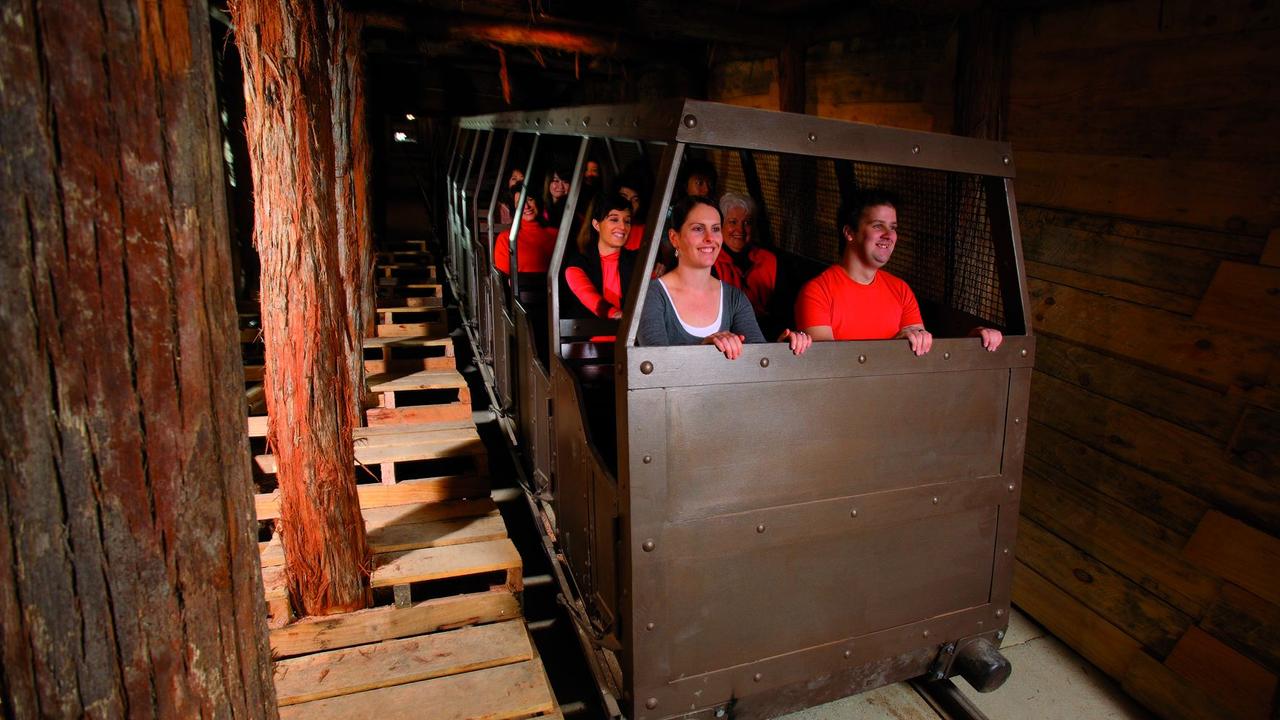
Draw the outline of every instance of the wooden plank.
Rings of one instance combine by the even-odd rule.
[[[1032,460],[1027,464],[1024,480],[1021,509],[1023,514],[1188,615],[1198,618],[1217,595],[1220,582],[1180,556],[1179,548],[1160,534],[1160,528],[1146,518],[1067,478],[1042,475]]]
[[[1019,522],[1016,556],[1022,562],[1136,640],[1158,657],[1165,657],[1172,651],[1185,631],[1192,623],[1192,619],[1134,583],[1024,516]]]
[[[1085,272],[1034,261],[1026,260],[1025,265],[1028,276],[1114,298],[1169,311],[1190,317],[1196,310],[1198,303],[1194,297],[1152,288]]]
[[[358,440],[373,440],[379,437],[403,435],[417,433],[428,433],[444,431],[454,431],[463,430],[477,435],[475,424],[469,420],[452,421],[445,423],[426,423],[404,424],[394,428],[382,427],[363,427],[354,429],[353,437]]]
[[[1270,603],[1235,585],[1228,583],[1223,586],[1220,596],[1206,612],[1200,624],[1203,629],[1268,668],[1280,668],[1280,606]]]
[[[1271,267],[1280,267],[1280,227],[1270,231],[1259,259],[1259,264]]]
[[[381,375],[368,378],[368,388],[372,392],[406,391],[436,389],[460,389],[468,387],[465,379],[458,371],[420,371],[403,375]]]
[[[491,514],[478,517],[454,518],[414,524],[402,523],[392,524],[369,532],[367,536],[370,549],[372,553],[386,553],[433,547],[441,547],[502,539],[507,537],[506,525],[499,513],[495,510]]]
[[[485,498],[447,502],[418,502],[379,507],[365,507],[362,511],[365,522],[366,532],[372,532],[390,526],[400,524],[420,524],[452,519],[476,517],[488,515],[496,511],[496,505],[491,498]]]
[[[1036,350],[1036,369],[1061,380],[1067,381],[1152,415],[1173,422],[1224,443],[1230,438],[1245,407],[1244,399],[1154,371],[1132,362],[1110,356],[1053,336],[1043,335],[1038,338]]]
[[[1220,445],[1207,437],[1035,371],[1033,375],[1031,405],[1033,418],[1112,456],[1130,463],[1240,517],[1255,520],[1261,528],[1280,527],[1280,494],[1274,493],[1274,483],[1233,465]]]
[[[1223,261],[1218,267],[1213,279],[1194,316],[1195,321],[1211,326],[1227,328],[1280,340],[1280,268]]]
[[[393,720],[397,718],[419,718],[428,707],[432,720],[513,720],[552,711],[554,707],[554,698],[542,678],[541,662],[530,661],[385,688],[281,708],[281,720],[301,719],[316,720]]]
[[[469,420],[472,416],[472,406],[469,401],[434,405],[413,406],[393,408],[372,408],[365,412],[369,426],[386,426],[407,423],[442,422],[465,419]]]
[[[284,552],[280,534],[276,532],[268,542],[259,542],[259,549],[261,564],[262,568],[284,566]]]
[[[264,597],[269,600],[274,600],[283,598],[287,598],[288,593],[285,572],[283,565],[272,567],[262,569],[264,593]]]
[[[1277,686],[1277,677],[1197,627],[1192,627],[1186,632],[1165,662],[1169,668],[1216,699],[1240,718],[1269,719]]]
[[[513,620],[408,638],[388,640],[372,645],[330,651],[279,661],[274,665],[274,679],[279,705],[284,706],[526,661],[532,659],[532,649],[522,621]]]
[[[366,337],[362,342],[364,348],[427,347],[443,347],[449,350],[452,356],[453,341],[451,337],[409,336],[411,337]]]
[[[247,418],[247,432],[249,437],[265,437],[267,433],[269,418],[265,415],[258,415],[256,416],[251,416]]]
[[[1166,222],[1262,235],[1280,223],[1280,212],[1271,198],[1275,166],[1263,163],[1240,163],[1232,161],[1109,156],[1092,154],[1021,151],[1016,155],[1019,199],[1032,204],[1160,222]]]
[[[389,360],[373,359],[364,360],[365,371],[367,376],[389,373],[401,374],[415,372],[422,370],[439,371],[456,370],[456,358],[445,355],[418,358],[394,358]]]
[[[1158,716],[1172,720],[1238,720],[1233,713],[1214,698],[1192,685],[1154,658],[1140,651],[1134,655],[1130,666],[1121,681],[1122,688]]]
[[[1280,30],[1251,30],[1234,34],[1226,42],[1222,36],[1163,38],[1144,43],[1130,42],[1107,47],[1045,53],[1031,46],[1018,53],[1010,84],[1008,140],[1017,148],[1070,153],[1236,160],[1251,163],[1278,156],[1280,145],[1271,131],[1280,103],[1273,94],[1258,91],[1259,84],[1280,73],[1280,61],[1273,49],[1280,41]]]
[[[1280,442],[1276,442],[1280,435],[1280,412],[1247,405],[1227,446],[1231,461],[1234,465],[1261,477],[1272,478],[1280,476]]]
[[[1013,575],[1012,598],[1015,604],[1060,639],[1110,676],[1120,678],[1136,656],[1143,651],[1137,641],[1047,580],[1022,562],[1016,562]]]
[[[442,630],[519,618],[521,614],[519,604],[513,594],[506,590],[457,595],[424,601],[407,608],[381,607],[333,616],[305,618],[285,627],[270,632],[269,640],[273,656],[279,658],[377,642],[394,638],[409,637]]]
[[[519,570],[523,562],[510,539],[503,539],[437,548],[427,548],[395,553],[374,555],[374,568],[371,574],[371,586],[376,588],[402,584],[493,572]]]
[[[1061,51],[1144,44],[1155,41],[1214,36],[1220,42],[1228,42],[1224,35],[1231,36],[1244,30],[1276,27],[1280,17],[1268,5],[1248,0],[1222,0],[1211,5],[1189,0],[1128,0],[1124,2],[1058,6],[1018,15],[1016,48],[1027,54],[1055,54]]]
[[[366,484],[356,485],[361,507],[365,509],[419,502],[424,503],[487,497],[490,491],[490,484],[488,478],[469,475],[460,475],[420,479],[402,480],[394,485]],[[279,491],[255,495],[255,506],[258,520],[268,520],[280,517]]]
[[[1037,333],[1055,336],[1222,390],[1229,388],[1271,387],[1280,371],[1277,367],[1274,343],[1262,338],[1203,325],[1169,312],[1137,305],[1029,277],[1028,282],[1032,315]]]
[[[1028,427],[1026,457],[1039,475],[1052,478],[1063,477],[1108,497],[1132,511],[1150,520],[1144,523],[1135,516],[1126,521],[1128,527],[1141,527],[1144,533],[1160,540],[1170,548],[1180,548],[1195,529],[1208,507],[1207,503],[1170,483],[1114,458],[1049,426],[1033,420]]]
[[[400,337],[421,336],[444,337],[448,335],[449,329],[446,323],[440,322],[430,322],[426,323],[404,323],[378,324],[375,329],[379,337]]]
[[[1096,237],[1103,245],[1118,240],[1139,240],[1147,242],[1129,246],[1136,250],[1163,255],[1162,245],[1196,249],[1222,255],[1222,259],[1250,261],[1263,249],[1262,238],[1236,232],[1213,230],[1139,221],[1118,217],[1074,212],[1026,203],[1019,198],[1019,221],[1025,243],[1027,230],[1038,233],[1041,226],[1051,226],[1082,233],[1087,237]],[[1136,271],[1142,268],[1141,264],[1132,264],[1131,269]]]
[[[364,466],[385,463],[438,459],[455,457],[485,455],[487,451],[482,441],[476,435],[466,437],[438,437],[424,436],[409,445],[358,445],[355,449],[355,463]],[[256,455],[254,460],[260,470],[267,474],[274,474],[278,468],[276,456],[272,454]]]
[[[1273,604],[1280,605],[1280,540],[1213,509],[1207,514],[1184,549],[1184,556],[1198,566],[1255,594]]]

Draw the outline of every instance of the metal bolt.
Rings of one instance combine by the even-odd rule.
[[[564,124],[567,126],[571,124],[571,119],[569,118],[565,118]]]
[[[853,508],[850,512],[850,514],[851,518],[855,518],[858,517],[858,510]]]
[[[1013,421],[1015,425],[1021,424],[1021,418],[1016,416],[1013,420]]]
[[[646,624],[646,630],[651,631],[655,629],[655,624],[656,623],[650,622]]]
[[[759,362],[760,367],[765,368],[769,366],[770,362],[768,358],[762,358]]]
[[[584,127],[585,127],[589,126],[590,122],[590,117],[584,117],[581,122]]]
[[[642,545],[642,549],[646,552],[652,552],[655,548],[655,542],[651,539],[646,539]]]
[[[954,653],[956,648],[954,643],[949,643],[943,647],[943,652],[949,655]]]
[[[1025,348],[1020,351],[1020,356],[1024,358],[1028,356],[1028,352]]]
[[[917,144],[912,146],[912,153],[915,154],[919,154],[920,152],[920,146]]]
[[[861,364],[865,364],[867,358],[865,354],[860,354],[858,357],[858,362]]]
[[[754,674],[753,679],[754,682],[760,682],[763,678],[763,674],[758,672]]]
[[[846,659],[850,659],[852,656],[852,651],[850,650],[845,650],[842,656]]]
[[[727,713],[726,712],[725,708],[721,707],[716,709],[715,713],[715,717],[720,718],[725,717]]]
[[[943,355],[944,360],[949,360],[951,356],[950,352],[944,352]]]
[[[1004,155],[1003,157],[1002,155],[1002,161],[1004,165],[1008,165],[1012,162],[1011,161],[1010,157],[1008,155]]]
[[[764,524],[760,524],[756,526],[756,532],[760,534],[764,533],[766,528]]]
[[[654,369],[654,364],[650,361],[643,361],[640,366],[641,373],[647,375],[652,373]]]
[[[647,455],[643,456],[642,461],[645,464],[650,464],[652,461],[652,456],[650,455]]]
[[[613,127],[614,123],[614,119],[612,118],[608,118],[606,122],[606,126],[609,127]]]
[[[683,124],[688,128],[692,128],[696,127],[698,121],[696,117],[692,114],[686,114],[683,119]]]
[[[640,122],[639,118],[635,118],[632,123],[633,127],[639,127]]]
[[[1002,554],[1007,555],[1008,555],[1010,551],[1008,547],[1006,547],[1002,549]]]
[[[811,142],[816,142],[817,138],[816,134],[811,132],[808,135],[808,140]]]
[[[936,505],[939,504],[939,498],[935,495],[932,499],[932,504]]]
[[[1007,490],[1012,493],[1015,489],[1015,484],[1011,483],[1007,485]]]
[[[1004,630],[997,631],[996,638],[998,640],[1003,640],[1006,634]]]
[[[1003,617],[1004,613],[1004,609],[997,609],[995,615],[996,613],[996,617]]]
[[[645,701],[645,705],[647,709],[653,709],[657,707],[658,702],[657,698],[651,697]]]
[[[930,635],[930,631],[925,629],[922,633],[922,637],[927,639]]]

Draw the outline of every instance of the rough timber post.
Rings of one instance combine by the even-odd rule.
[[[46,4],[17,0],[0,12],[0,207],[5,227],[0,262],[0,374],[6,391],[0,397],[0,700],[4,717],[275,717],[244,423],[243,376],[239,359],[207,4],[191,0],[108,0]]]
[[[347,352],[351,345],[337,243],[329,13],[336,12],[336,3],[240,0],[231,5],[245,73],[246,121],[255,196],[255,239],[262,263],[261,301],[270,443],[277,458],[286,567],[291,597],[299,612],[310,615],[339,613],[366,607],[369,597],[367,544],[355,486],[352,436],[354,392]]]
[[[362,338],[374,335],[376,323],[373,273],[374,263],[368,201],[369,173],[370,168],[364,114],[364,65],[361,35],[363,22],[360,16],[339,7],[330,14],[331,60],[333,91],[332,109],[336,175],[335,196],[336,200],[339,262],[347,306],[347,354],[353,386],[359,390],[353,396],[356,423],[361,423],[364,380]]]

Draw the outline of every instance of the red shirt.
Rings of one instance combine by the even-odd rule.
[[[536,222],[522,224],[516,239],[518,258],[518,272],[523,273],[547,273],[557,238],[557,229],[546,227]],[[495,239],[494,256],[494,267],[505,274],[510,274],[510,238],[509,231],[504,231]]]
[[[634,251],[639,249],[644,239],[646,227],[644,224],[632,224],[627,241],[623,249]]]
[[[763,314],[776,285],[777,277],[777,258],[771,251],[757,247],[749,247],[747,253],[751,266],[745,273],[724,248],[716,260],[715,268],[717,276],[724,282],[743,291],[757,314]]]
[[[585,271],[578,267],[570,267],[565,274],[566,281],[571,290],[583,305],[599,317],[606,318],[620,318],[623,298],[619,268],[620,251],[600,257],[603,282],[604,288],[597,288]]]
[[[836,265],[829,268],[805,285],[798,296],[795,310],[797,326],[802,329],[818,326],[831,326],[835,340],[877,340],[894,338],[905,326],[923,324],[915,296],[904,281],[883,270],[877,271],[872,283],[864,285],[853,280],[841,266]]]

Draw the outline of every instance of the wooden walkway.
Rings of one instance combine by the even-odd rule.
[[[284,569],[285,549],[278,531],[260,546],[276,687],[281,718],[430,718],[444,720],[511,720],[562,717],[522,616],[523,564],[490,493],[486,451],[471,419],[470,393],[456,368],[438,285],[433,271],[415,274],[413,268],[431,260],[424,249],[411,242],[398,245],[380,281],[387,291],[379,306],[379,336],[365,340],[368,426],[354,431],[357,489],[372,559],[371,577],[375,606],[355,613],[293,620]],[[256,496],[257,519],[269,524],[281,517],[279,491]],[[275,456],[265,452],[253,458],[260,476],[269,482],[276,469]],[[267,417],[249,417],[246,430],[253,438],[267,435]]]

